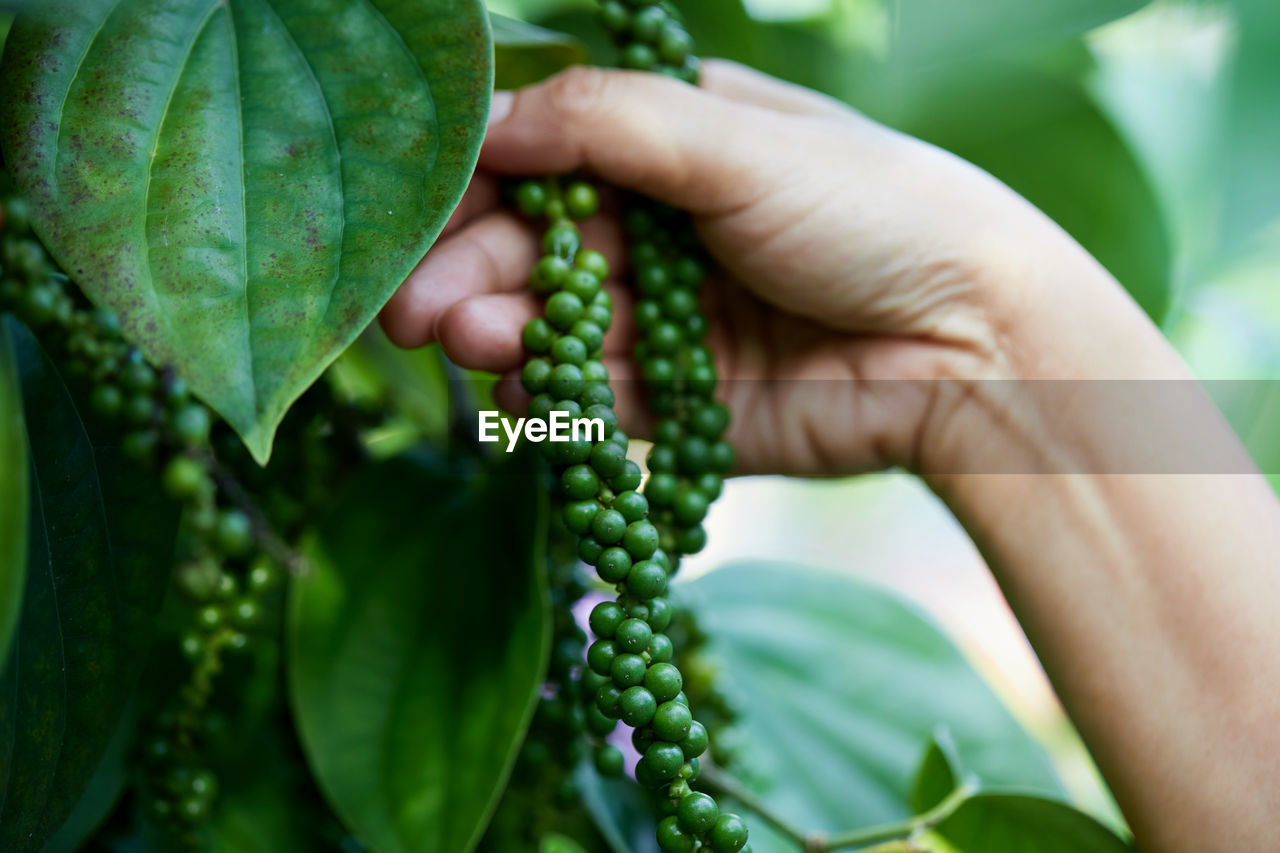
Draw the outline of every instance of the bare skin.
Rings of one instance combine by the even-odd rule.
[[[834,101],[728,63],[708,62],[700,90],[650,75],[577,68],[534,87],[498,97],[477,176],[449,227],[383,312],[383,328],[402,347],[439,341],[459,365],[513,375],[522,361],[520,329],[539,309],[524,283],[538,252],[537,235],[498,204],[496,176],[583,171],[693,212],[700,235],[723,269],[705,299],[742,471],[837,476],[902,464],[917,473],[946,501],[982,549],[1144,849],[1160,851],[1267,850],[1280,792],[1280,629],[1274,614],[1280,586],[1280,504],[1206,398],[1193,397],[1184,413],[1201,424],[1196,441],[1213,445],[1239,475],[1105,473],[1115,438],[1067,394],[1019,399],[1016,408],[1000,395],[1001,379],[1189,379],[1189,373],[1166,341],[1103,268],[1042,214],[992,177],[947,153],[879,126]],[[629,298],[611,283],[618,308],[605,348],[611,376],[630,379]],[[619,227],[607,215],[585,229],[586,242],[622,268]],[[644,435],[643,405],[623,382],[617,408],[627,432]],[[524,392],[507,381],[501,400],[519,410]],[[835,380],[815,394],[807,379]],[[1036,475],[1006,476],[1011,464]]]

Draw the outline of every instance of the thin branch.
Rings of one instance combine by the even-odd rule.
[[[706,787],[735,799],[791,840],[805,853],[835,853],[842,850],[860,849],[865,853],[885,853],[901,849],[901,843],[937,825],[953,814],[976,790],[970,783],[962,783],[935,807],[925,812],[900,821],[829,835],[819,832],[806,832],[796,827],[774,811],[753,791],[737,779],[708,763],[703,766],[699,779]]]

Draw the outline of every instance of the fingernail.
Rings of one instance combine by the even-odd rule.
[[[510,114],[514,101],[514,94],[510,91],[494,91],[491,101],[489,116],[489,126],[492,126],[500,122]]]

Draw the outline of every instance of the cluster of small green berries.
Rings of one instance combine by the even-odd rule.
[[[657,0],[600,0],[599,21],[610,34],[619,50],[620,65],[627,68],[662,73],[691,83],[696,82],[699,72],[699,60],[693,53],[693,42],[674,8]]]
[[[650,500],[640,492],[641,468],[627,458],[628,438],[618,427],[608,372],[601,361],[604,334],[612,321],[612,299],[602,287],[610,269],[600,253],[583,248],[575,220],[592,215],[598,207],[594,187],[577,181],[562,189],[558,180],[527,181],[516,190],[517,203],[526,216],[544,216],[550,221],[543,237],[543,254],[529,275],[532,291],[545,298],[544,314],[528,322],[521,335],[528,355],[521,382],[531,395],[530,417],[546,418],[554,411],[600,420],[605,425],[603,441],[546,442],[540,447],[553,466],[564,527],[579,537],[578,558],[595,568],[600,580],[616,588],[617,599],[596,604],[588,623],[596,639],[586,651],[587,668],[579,676],[579,695],[585,697],[585,729],[601,740],[613,732],[619,720],[633,728],[632,742],[641,756],[635,772],[638,783],[660,793],[666,812],[658,828],[658,842],[663,851],[690,851],[700,846],[719,853],[747,850],[746,827],[736,815],[721,814],[714,799],[689,787],[699,774],[699,757],[708,747],[707,731],[691,716],[678,668],[670,663],[675,652],[665,630],[672,620],[672,608],[664,594],[676,560],[661,548],[663,536],[650,518]],[[625,758],[615,746],[602,742],[595,750],[596,767],[607,776],[621,774]],[[687,389],[682,385],[671,388],[673,404],[683,400]]]
[[[255,525],[243,510],[227,504],[215,482],[210,444],[211,411],[191,397],[184,382],[170,370],[156,370],[121,335],[119,321],[113,311],[89,307],[55,266],[31,231],[29,206],[23,198],[11,196],[0,201],[0,312],[11,311],[34,332],[103,425],[117,434],[120,451],[139,465],[157,466],[164,491],[183,506],[184,552],[191,556],[174,572],[176,585],[192,602],[193,627],[179,637],[180,651],[191,663],[191,678],[175,695],[175,707],[146,748],[152,816],[180,830],[206,818],[218,786],[210,773],[190,765],[200,713],[208,699],[223,649],[240,650],[248,644],[247,632],[259,624],[263,607],[261,597],[279,585],[282,571],[263,556],[256,557]],[[243,580],[228,570],[228,564],[239,565]]]
[[[643,491],[653,509],[653,519],[663,532],[662,549],[677,557],[701,551],[707,537],[701,524],[710,506],[722,491],[723,479],[736,462],[735,450],[723,437],[731,421],[728,406],[712,398],[719,380],[712,353],[704,344],[709,325],[699,309],[698,293],[707,275],[707,266],[687,216],[668,207],[637,200],[623,220],[630,245],[633,283],[638,298],[633,313],[638,338],[634,354],[647,390],[650,411],[658,417],[647,464],[651,475]]]

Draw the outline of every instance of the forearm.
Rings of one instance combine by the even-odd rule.
[[[1049,284],[1073,295],[1063,303],[1021,309],[1006,330],[1007,369],[1016,377],[1086,380],[1063,384],[993,381],[974,384],[950,407],[944,401],[932,439],[939,448],[929,480],[979,543],[1073,719],[1089,744],[1145,850],[1262,849],[1270,843],[1274,809],[1280,800],[1280,622],[1275,615],[1280,586],[1280,507],[1265,480],[1251,470],[1243,449],[1208,399],[1186,382],[1160,382],[1187,376],[1176,355],[1088,260],[1076,256],[1044,275],[1064,277]],[[1143,424],[1163,424],[1171,413],[1179,417],[1179,434],[1192,437],[1202,473],[1155,473],[1180,462],[1140,445]],[[1113,384],[1095,381],[1122,377],[1152,380],[1118,386],[1126,393],[1146,397],[1129,410],[1116,406]]]

